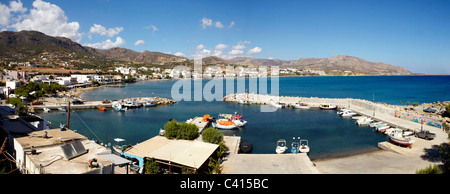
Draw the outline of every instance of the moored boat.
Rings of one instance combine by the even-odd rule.
[[[293,104],[293,107],[297,109],[309,109],[311,108],[307,105],[309,104],[303,103],[301,103],[297,102]]]
[[[275,150],[277,154],[281,154],[286,152],[287,151],[286,140],[284,139],[279,139],[277,142],[277,146]]]
[[[299,151],[299,142],[298,142],[294,140],[291,145],[291,153],[298,153]]]
[[[321,104],[320,105],[320,109],[327,110],[332,110],[337,109],[337,105],[332,104],[328,103],[323,103]]]
[[[308,140],[300,140],[299,143],[300,144],[299,149],[298,147],[299,152],[304,153],[308,153],[310,150],[310,148],[308,144]]]
[[[47,113],[51,111],[51,109],[45,107],[44,109],[43,107],[43,111]]]
[[[101,111],[106,111],[107,110],[106,107],[97,106],[99,107],[97,108]]]
[[[409,136],[405,137],[403,133],[403,130],[399,129],[397,129],[390,133],[389,136],[390,140],[398,144],[411,148],[414,143],[415,143],[415,139],[413,137]]]
[[[355,113],[350,110],[347,110],[343,112],[341,116],[346,117],[351,117],[357,115],[357,113]]]

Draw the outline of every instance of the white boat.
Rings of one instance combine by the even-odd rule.
[[[329,110],[337,109],[337,105],[332,104],[328,103],[324,103],[320,104],[320,109]]]
[[[293,107],[297,109],[310,109],[310,107],[305,103],[299,103],[297,102],[293,104]]]
[[[214,121],[212,124],[213,127],[221,129],[234,129],[243,126],[248,122],[243,120],[242,121],[242,116],[238,114],[233,115],[231,114],[219,114],[218,119],[217,118],[215,123]]]
[[[388,135],[393,132],[393,131],[397,129],[398,128],[389,128],[385,130],[384,133],[384,134]]]
[[[353,115],[352,120],[357,120],[365,117],[363,116],[354,116]]]
[[[123,107],[122,104],[122,103],[115,101],[117,102],[113,102],[112,104],[112,108],[113,106],[114,110],[122,112],[127,111],[127,107]]]
[[[243,99],[241,99],[237,102],[240,104],[248,105],[251,104],[250,101]]]
[[[350,111],[350,109],[342,108],[338,111],[337,110],[337,114],[341,115],[346,111]]]
[[[277,154],[281,154],[286,152],[287,151],[286,140],[284,139],[279,139],[277,142],[277,146],[275,151],[276,151]]]
[[[134,101],[125,101],[122,106],[128,108],[128,109],[133,108],[137,108],[140,106],[136,104],[135,105]]]
[[[359,119],[355,122],[359,125],[368,125],[372,122],[374,121],[372,119],[367,117],[364,117]]]
[[[284,108],[286,106],[285,103],[275,102],[276,101],[272,101],[268,104],[276,108]]]
[[[147,101],[142,104],[144,107],[153,107],[157,105],[158,104],[154,101]]]
[[[415,139],[411,136],[404,137],[403,130],[399,129],[397,129],[390,133],[389,136],[390,140],[398,144],[406,146],[410,148],[413,144],[414,142],[415,144]]]
[[[298,147],[299,152],[304,153],[308,153],[310,150],[310,148],[308,144],[308,140],[300,140],[300,144],[299,149]]]
[[[159,134],[160,136],[164,136],[165,134],[165,129],[160,128]]]
[[[383,125],[381,126],[377,126],[376,129],[377,131],[382,133],[391,127],[387,125]]]
[[[369,124],[370,127],[376,127],[376,126],[384,124],[382,121],[378,121],[380,122],[374,122]]]
[[[56,108],[60,111],[67,111],[66,107],[64,106],[62,107],[61,107]]]
[[[120,138],[114,138],[114,140],[116,143],[117,144],[113,145],[113,150],[120,154],[121,153],[125,150],[123,149],[127,146],[124,144],[123,143],[127,140]]]
[[[43,111],[47,113],[51,111],[51,109],[45,107],[44,109],[43,107]]]
[[[346,117],[351,117],[357,115],[357,113],[355,113],[350,110],[347,110],[343,112],[341,116]]]

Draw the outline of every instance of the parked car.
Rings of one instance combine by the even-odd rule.
[[[427,140],[430,140],[434,139],[436,135],[434,134],[436,133],[432,133],[427,130],[422,130],[419,132],[415,133],[415,137],[419,137]]]
[[[73,103],[71,104],[84,104],[83,101],[75,100],[71,102]]]
[[[44,103],[40,101],[36,101],[31,103],[33,105],[43,105]]]
[[[427,108],[422,110],[425,112],[434,113],[438,112],[436,111],[438,110],[431,108]]]

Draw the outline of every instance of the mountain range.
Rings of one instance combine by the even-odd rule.
[[[0,59],[11,58],[28,59],[39,57],[41,53],[46,52],[61,56],[73,53],[86,59],[96,59],[97,63],[112,62],[126,62],[150,64],[191,63],[194,61],[187,58],[159,52],[151,52],[149,51],[137,52],[133,50],[124,48],[99,49],[81,45],[67,38],[61,37],[52,37],[36,31],[20,31],[18,32],[4,31],[0,33]],[[296,60],[263,59],[244,57],[238,57],[228,60],[213,56],[203,58],[203,64],[227,64],[261,66],[272,66],[289,67],[330,71],[350,71],[358,73],[377,75],[396,74],[407,75],[412,73],[404,68],[380,62],[371,62],[355,57],[343,55],[340,55],[327,58],[300,58]],[[94,62],[89,60],[84,63]]]

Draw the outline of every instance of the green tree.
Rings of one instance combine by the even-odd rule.
[[[206,128],[202,133],[202,140],[205,142],[217,144],[221,143],[223,140],[223,135],[218,129],[212,128]]]
[[[192,140],[196,139],[199,135],[198,131],[198,127],[194,124],[188,124],[184,122],[180,123],[179,122],[180,128],[178,132],[177,139]]]
[[[408,107],[410,104],[410,102],[408,101],[406,103]]]
[[[154,158],[152,157],[153,158],[149,158],[146,160],[145,167],[145,174],[156,174],[160,172],[160,168],[158,164]]]
[[[180,126],[179,127],[178,122],[179,121],[174,120],[170,121],[164,125],[165,133],[165,137],[169,139],[176,139],[177,137]]]

